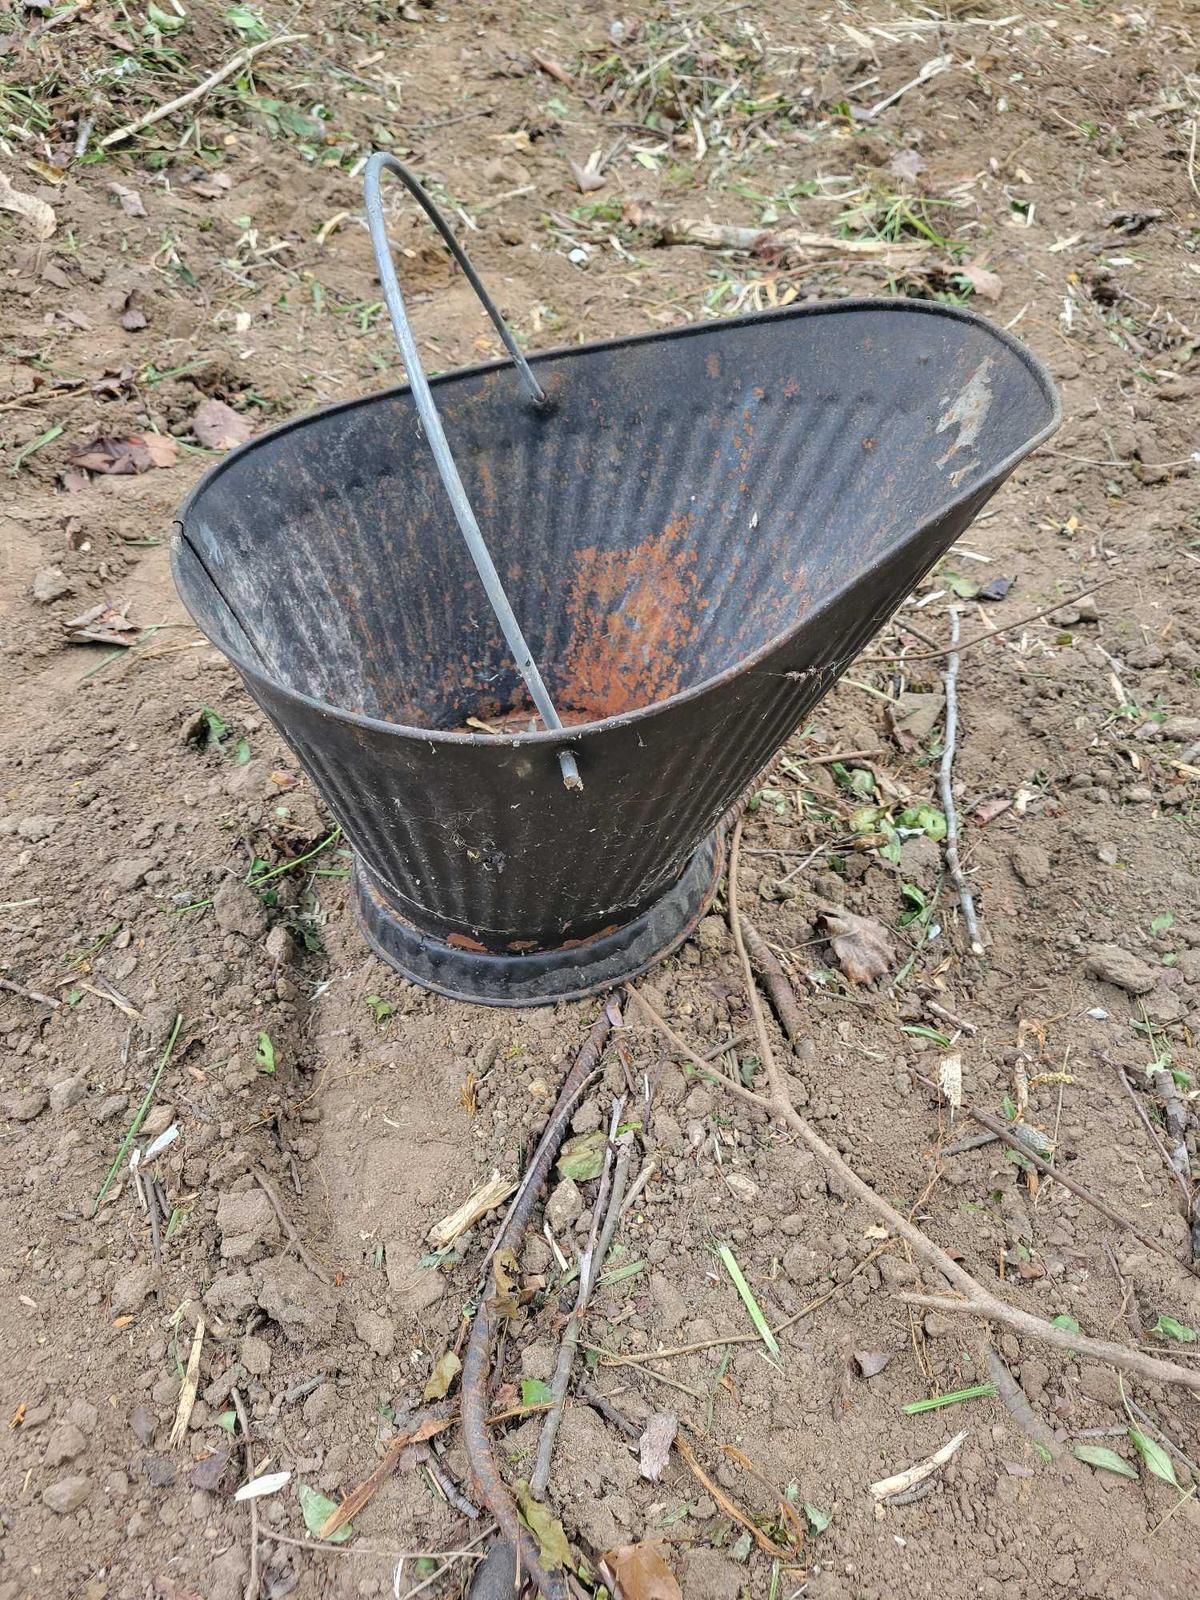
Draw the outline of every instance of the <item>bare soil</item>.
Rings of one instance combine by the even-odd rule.
[[[1161,1316],[1200,1330],[1200,1296],[1182,1202],[1118,1073],[1159,1130],[1163,1111],[1146,1065],[1168,1057],[1190,1107],[1200,1018],[1200,523],[1195,506],[1198,42],[1187,6],[903,5],[533,10],[513,5],[125,9],[16,9],[1,21],[0,158],[14,188],[51,206],[57,229],[0,211],[0,436],[9,464],[0,522],[4,718],[0,724],[0,975],[31,995],[0,990],[1,1181],[9,1241],[0,1254],[0,1600],[406,1595],[430,1573],[403,1552],[459,1549],[477,1533],[418,1460],[388,1478],[343,1546],[312,1548],[296,1486],[337,1498],[370,1473],[459,1331],[496,1218],[480,1223],[441,1267],[425,1265],[428,1230],[495,1170],[517,1176],[599,1002],[504,1014],[452,1005],[409,986],[367,954],[347,907],[347,851],[290,754],[177,603],[166,558],[174,507],[213,455],[191,432],[202,403],[221,399],[254,427],[399,378],[362,220],[356,163],[375,145],[403,152],[447,204],[483,276],[531,349],[819,297],[888,292],[965,298],[1028,341],[1061,385],[1064,429],[1015,476],[902,615],[941,645],[956,602],[966,638],[1062,600],[1063,609],[965,652],[956,787],[987,954],[972,959],[937,842],[911,836],[894,864],[852,830],[855,809],[935,801],[941,661],[895,629],[830,694],[747,820],[741,900],[795,978],[812,1030],[788,1061],[802,1111],[869,1181],[1012,1303],[1189,1361],[1198,1346],[1154,1333]],[[709,1479],[765,1528],[783,1491],[830,1519],[779,1574],[677,1455],[653,1483],[612,1423],[577,1396],[569,1400],[548,1497],[580,1560],[658,1536],[689,1600],[790,1596],[1168,1597],[1196,1592],[1200,1507],[1141,1467],[1136,1481],[1074,1461],[1072,1445],[1108,1445],[1136,1467],[1125,1397],[1167,1435],[1182,1492],[1196,1487],[1198,1403],[967,1320],[908,1313],[889,1291],[922,1275],[791,1141],[678,1062],[632,1013],[621,1039],[634,1082],[653,1086],[637,1156],[656,1168],[621,1230],[584,1342],[617,1356],[701,1344],[646,1366],[589,1355],[590,1381],[637,1423],[664,1409],[682,1418]],[[718,915],[646,982],[646,993],[697,1051],[736,1041],[713,1071],[754,1075],[745,990]],[[959,1053],[966,1096],[996,1113],[1021,1099],[1072,1171],[1165,1247],[1144,1249],[1053,1180],[1036,1185],[996,1144],[946,1154],[966,1134],[912,1077]],[[435,369],[497,355],[492,332],[414,209],[397,206],[393,226],[418,333]],[[657,245],[649,214],[926,243],[918,264]],[[505,1345],[502,1397],[552,1372],[565,1316],[550,1244],[538,1235],[521,1258],[530,1295]],[[155,1168],[172,1220],[160,1263],[127,1166],[96,1199],[180,1017],[142,1134],[180,1129]],[[816,925],[830,901],[887,926],[899,953],[880,985],[851,988]],[[903,1404],[984,1382],[992,1348],[1066,1453],[1049,1463],[1000,1397],[907,1415]],[[98,151],[102,136],[213,72],[251,38],[304,32],[138,138]],[[751,1327],[714,1247],[729,1244],[772,1325],[820,1301],[781,1335],[777,1366],[758,1343],[712,1344]],[[175,465],[113,476],[71,465],[95,440],[176,439]],[[968,1439],[921,1498],[877,1508],[867,1485],[935,1451],[962,1427]],[[235,1389],[251,1417],[253,1471],[291,1471],[286,1489],[261,1501],[254,1585],[242,1439],[229,1430]],[[63,624],[103,602],[126,608],[141,641],[127,653],[67,641]],[[553,1195],[554,1242],[569,1255],[586,1241],[594,1185]],[[496,1430],[508,1480],[528,1476],[541,1425],[533,1414]],[[205,1317],[198,1397],[182,1444],[168,1440],[198,1316]],[[598,1128],[627,1079],[615,1047],[575,1129]],[[304,1265],[256,1179],[259,1171],[326,1279]],[[433,1466],[466,1487],[466,1459],[453,1431]],[[581,194],[568,166],[608,154],[602,186]],[[431,1592],[463,1593],[470,1564],[458,1561]],[[875,114],[866,114],[944,56],[947,64]],[[862,1378],[855,1351],[890,1355],[877,1377]],[[819,755],[871,751],[839,771]],[[973,588],[1012,579],[1002,600]]]

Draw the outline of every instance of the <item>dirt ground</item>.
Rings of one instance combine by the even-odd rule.
[[[0,977],[0,1180],[7,1223],[0,1327],[0,1599],[177,1600],[466,1593],[471,1564],[402,1554],[460,1550],[484,1528],[448,1501],[468,1485],[456,1431],[388,1477],[341,1545],[315,1543],[299,1488],[337,1500],[367,1476],[407,1421],[472,1302],[495,1214],[430,1265],[428,1231],[495,1171],[516,1178],[599,1002],[507,1013],[452,1004],[418,991],[368,954],[349,913],[346,848],[287,749],[180,607],[167,566],[174,509],[227,438],[399,378],[361,213],[359,166],[372,147],[396,149],[432,185],[523,342],[535,349],[846,293],[897,293],[970,303],[1029,342],[1061,386],[1063,430],[1021,469],[901,614],[939,647],[958,604],[965,638],[1063,604],[962,654],[956,789],[986,954],[972,958],[939,843],[920,828],[884,854],[885,819],[937,801],[942,658],[892,627],[817,711],[746,820],[741,901],[794,977],[810,1028],[787,1062],[803,1113],[872,1185],[1014,1306],[1194,1363],[1200,1302],[1181,1190],[1156,1149],[1172,1082],[1185,1119],[1194,1104],[1200,1012],[1200,517],[1197,513],[1200,52],[1186,5],[787,3],[534,11],[516,5],[134,6],[26,0],[0,18],[0,171],[27,204],[0,192],[0,434],[8,469],[0,512]],[[891,1292],[923,1276],[799,1146],[678,1059],[632,1007],[620,1036],[628,1068],[654,1090],[635,1156],[654,1170],[622,1227],[584,1331],[588,1382],[637,1424],[666,1411],[682,1420],[708,1486],[676,1454],[653,1482],[616,1426],[578,1394],[568,1401],[547,1498],[585,1577],[613,1547],[658,1538],[688,1600],[813,1596],[1170,1597],[1200,1581],[1197,1400],[961,1316],[908,1311]],[[746,992],[723,919],[716,914],[643,987],[674,1028],[722,1074],[755,1075]],[[497,342],[426,226],[397,202],[393,225],[417,330],[433,370],[497,355]],[[995,1143],[948,1152],[971,1136],[915,1078],[957,1053],[967,1099],[1045,1131],[1061,1165],[1138,1225],[1137,1241],[1054,1180],[1037,1183]],[[547,1236],[531,1233],[520,1262],[528,1295],[505,1344],[497,1405],[517,1409],[552,1373],[568,1305]],[[802,230],[895,246],[894,257],[669,244],[664,218]],[[828,903],[882,923],[895,950],[883,980],[849,985],[818,924]],[[150,1166],[165,1206],[155,1239],[125,1156],[98,1198],[152,1082],[138,1148],[174,1125],[179,1136]],[[298,34],[132,139],[99,141],[256,43]],[[819,1301],[779,1335],[779,1362],[757,1342],[713,1343],[754,1329],[716,1252],[728,1244],[772,1326]],[[963,1428],[967,1440],[924,1492],[879,1507],[868,1485],[931,1454]],[[555,1248],[585,1244],[596,1184],[556,1185],[547,1206]],[[989,1352],[1015,1377],[1034,1419],[994,1395],[909,1415],[904,1405],[989,1381]],[[528,1477],[542,1422],[534,1412],[495,1429],[505,1477]],[[64,625],[104,604],[126,615],[135,647],[73,641]],[[627,1080],[615,1046],[574,1130],[598,1129]],[[199,1316],[198,1395],[182,1440],[169,1438]],[[257,1569],[240,1482],[276,1470],[292,1479],[257,1505]],[[1147,1470],[1127,1432],[1164,1436],[1176,1488]],[[806,1527],[786,1562],[763,1552],[731,1505],[770,1543]],[[1083,1464],[1078,1446],[1115,1450],[1132,1475]],[[613,1358],[701,1345],[632,1366]],[[854,1353],[890,1359],[869,1379]],[[675,1592],[629,1582],[629,1600]]]

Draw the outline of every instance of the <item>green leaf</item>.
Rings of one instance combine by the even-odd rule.
[[[376,1024],[382,1024],[395,1013],[395,1005],[375,994],[366,996],[366,1005],[372,1010]]]
[[[1134,1427],[1128,1429],[1128,1437],[1144,1460],[1151,1474],[1177,1488],[1179,1487],[1174,1468],[1168,1455],[1158,1444]]]
[[[1170,912],[1166,912],[1156,915],[1152,920],[1150,926],[1151,932],[1157,935],[1166,932],[1174,925],[1175,919],[1174,914]]]
[[[327,1520],[338,1508],[338,1504],[307,1484],[300,1483],[296,1488],[305,1525],[309,1533],[315,1537],[320,1537],[320,1530]],[[347,1522],[328,1537],[327,1543],[338,1544],[346,1542],[353,1534],[353,1522]]]
[[[270,37],[270,31],[260,16],[248,5],[234,5],[225,12],[225,20],[248,42],[261,42]]]
[[[229,724],[212,708],[206,705],[201,707],[200,714],[204,721],[207,731],[207,739],[210,744],[219,744],[229,731]]]
[[[644,1270],[647,1264],[645,1258],[610,1269],[599,1278],[599,1283],[606,1286],[611,1285],[638,1274]]]
[[[269,1033],[260,1030],[257,1037],[256,1064],[259,1071],[268,1075],[274,1075],[276,1070],[275,1051]]]
[[[920,805],[906,808],[896,820],[899,828],[918,829],[932,840],[939,841],[945,838],[947,830],[947,822],[944,813],[930,805]]]
[[[235,1432],[236,1424],[236,1413],[233,1409],[220,1414],[216,1419],[217,1425],[232,1435]]]
[[[551,1403],[553,1397],[551,1387],[541,1379],[524,1379],[521,1384],[521,1400],[523,1406],[529,1407]]]
[[[718,1251],[719,1256],[738,1292],[755,1327],[767,1348],[778,1358],[780,1354],[780,1349],[730,1247],[726,1244],[720,1244]]]
[[[455,1378],[461,1370],[462,1364],[460,1359],[454,1351],[447,1349],[435,1364],[431,1375],[424,1388],[423,1399],[426,1403],[446,1396]]]
[[[527,1482],[521,1480],[514,1486],[521,1518],[538,1543],[541,1563],[549,1571],[557,1571],[570,1564],[570,1546],[561,1523],[546,1506],[533,1497]]]
[[[919,1024],[917,1025],[906,1025],[901,1028],[902,1032],[910,1035],[925,1038],[947,1049],[951,1047],[951,1040],[941,1031],[926,1025]]]
[[[1077,1320],[1069,1314],[1063,1313],[1051,1318],[1051,1325],[1072,1333],[1081,1334],[1082,1330]]]
[[[981,586],[976,580],[967,576],[950,571],[944,571],[938,575],[940,580],[957,597],[963,599],[973,599],[979,594]]]
[[[565,1143],[556,1167],[562,1177],[580,1181],[587,1181],[599,1177],[603,1166],[607,1137],[603,1129],[576,1136]]]
[[[152,2],[147,8],[147,18],[149,23],[160,32],[171,33],[177,31],[185,26],[186,18],[165,11]]]
[[[974,1399],[995,1397],[997,1391],[994,1383],[988,1382],[983,1384],[938,1396],[905,1404],[902,1409],[907,1415],[913,1415]]]
[[[1190,1343],[1195,1341],[1197,1337],[1195,1330],[1187,1325],[1166,1314],[1161,1314],[1150,1332],[1169,1338],[1178,1342]]]
[[[823,1511],[810,1503],[805,1502],[803,1508],[805,1516],[814,1535],[819,1535],[828,1527],[832,1519],[832,1513]]]
[[[1073,1447],[1073,1454],[1079,1460],[1097,1469],[1136,1480],[1138,1476],[1136,1469],[1126,1460],[1111,1449],[1105,1446],[1077,1443]]]
[[[248,763],[251,757],[251,748],[248,738],[240,737],[236,743],[234,751],[234,761],[236,765],[244,765]]]

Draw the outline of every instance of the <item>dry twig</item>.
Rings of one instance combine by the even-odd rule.
[[[958,725],[957,682],[960,657],[956,648],[959,639],[960,621],[958,609],[952,606],[949,610],[951,633],[951,647],[943,676],[945,695],[945,738],[939,773],[939,788],[947,827],[944,843],[945,858],[949,874],[958,894],[971,951],[976,957],[984,954],[972,893],[964,875],[958,852],[958,824],[952,784]]]
[[[791,1103],[782,1071],[776,1063],[741,929],[737,882],[743,819],[739,817],[731,839],[728,893],[730,926],[747,985],[747,992],[769,1090],[767,1096],[724,1079],[717,1080],[725,1091],[789,1128],[827,1170],[835,1174],[847,1190],[881,1217],[891,1231],[905,1240],[925,1265],[945,1278],[964,1298],[900,1294],[901,1301],[949,1312],[966,1312],[1006,1326],[1018,1334],[1099,1360],[1154,1382],[1171,1383],[1200,1393],[1200,1373],[1119,1345],[1052,1326],[1048,1321],[1002,1302],[865,1182],[849,1164],[802,1118]],[[643,1001],[643,1008],[653,1021],[657,1019]]]
[[[218,85],[246,67],[263,51],[308,38],[306,33],[282,34],[249,46],[238,52],[221,67],[184,94],[151,110],[132,122],[110,133],[99,142],[99,148],[103,149],[127,139],[173,114],[197,102]]]

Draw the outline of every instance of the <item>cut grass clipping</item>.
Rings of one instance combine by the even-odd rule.
[[[913,1415],[976,1399],[993,1397],[998,1393],[994,1383],[988,1382],[976,1386],[934,1397],[905,1404],[902,1409],[907,1415]]]
[[[718,1248],[718,1254],[737,1290],[758,1333],[771,1353],[779,1359],[782,1353],[730,1247],[722,1243]]]
[[[163,1073],[171,1057],[182,1022],[182,1014],[178,1013],[165,1049],[145,1095],[126,1133],[116,1156],[103,1182],[96,1199],[97,1206],[101,1203],[125,1160],[137,1134],[148,1113]]]

